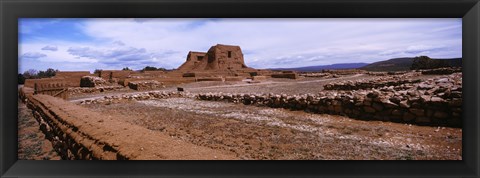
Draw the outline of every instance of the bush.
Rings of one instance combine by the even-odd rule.
[[[450,66],[447,61],[441,60],[436,60],[432,59],[427,56],[418,56],[420,57],[415,57],[413,60],[413,62],[410,69],[412,70],[423,69],[432,69],[446,67],[450,67]]]

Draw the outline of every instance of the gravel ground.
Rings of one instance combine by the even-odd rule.
[[[220,102],[202,101],[185,98],[170,98],[158,100],[136,101],[106,105],[93,104],[84,106],[111,116],[120,115],[128,116],[128,122],[170,135],[194,144],[234,152],[240,159],[278,159],[282,160],[303,159],[372,160],[457,160],[461,159],[462,152],[461,129],[418,126],[378,121],[361,121],[339,116],[306,113],[302,111],[295,111],[273,108],[267,108]]]

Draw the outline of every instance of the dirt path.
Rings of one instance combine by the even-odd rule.
[[[362,121],[350,119],[346,117],[306,113],[302,111],[291,111],[283,109],[266,108],[219,102],[201,101],[185,98],[169,98],[171,99],[152,100],[105,105],[87,105],[90,109],[101,112],[107,115],[122,115],[129,119],[125,121],[153,130],[158,131],[191,143],[212,148],[234,152],[242,159],[347,159],[374,160],[387,159],[424,160],[461,159],[462,129],[427,127],[377,121]]]
[[[55,152],[50,141],[46,139],[44,134],[40,131],[38,123],[33,116],[30,109],[28,109],[24,103],[18,101],[18,138],[18,160],[61,160],[60,156]]]

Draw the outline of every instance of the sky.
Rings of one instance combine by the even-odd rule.
[[[323,18],[295,19],[187,19],[177,18],[133,19],[121,18],[109,19],[87,18],[74,19],[70,18],[57,19],[51,18],[19,18],[19,73],[30,69],[43,70],[50,68],[66,71],[93,71],[97,69],[120,69],[127,67],[138,71],[146,66],[162,67],[169,69],[177,68],[184,62],[189,51],[206,52],[212,46],[218,44],[239,45],[243,52],[246,65],[255,68],[284,68],[334,64],[339,63],[370,63],[400,57],[412,57],[424,55],[434,58],[451,58],[462,57],[462,18],[447,18],[425,19],[420,18],[400,19],[353,19],[337,18],[327,19]]]

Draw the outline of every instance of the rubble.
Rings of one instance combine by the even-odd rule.
[[[80,81],[80,87],[93,87],[105,85],[107,84],[107,81],[102,78],[93,76],[83,76]]]

